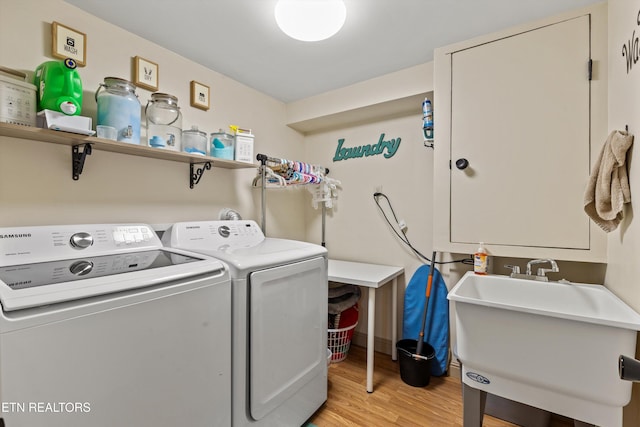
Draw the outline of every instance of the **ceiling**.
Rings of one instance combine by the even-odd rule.
[[[290,102],[413,66],[431,61],[435,48],[594,3],[601,0],[344,0],[347,8],[347,20],[340,32],[330,39],[319,42],[302,42],[289,38],[278,29],[274,16],[275,0],[64,0],[90,13],[233,79],[284,102]]]

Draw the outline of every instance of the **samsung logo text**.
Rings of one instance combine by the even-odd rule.
[[[31,233],[25,233],[21,234],[0,234],[0,239],[7,239],[24,238],[28,238],[32,237]]]

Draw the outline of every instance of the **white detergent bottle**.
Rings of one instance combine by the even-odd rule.
[[[474,273],[480,275],[486,275],[488,272],[489,257],[486,249],[483,242],[480,242],[479,247],[475,253],[473,257],[474,261]]]

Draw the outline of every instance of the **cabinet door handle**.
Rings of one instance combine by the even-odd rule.
[[[456,160],[455,164],[457,169],[462,170],[466,169],[469,165],[469,164],[468,160],[464,158],[459,158],[461,159]]]

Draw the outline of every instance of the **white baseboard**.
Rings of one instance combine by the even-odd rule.
[[[378,337],[374,337],[374,350],[386,354],[391,355],[392,351],[392,345],[391,340],[386,339]],[[365,333],[355,331],[353,335],[352,340],[352,344],[362,347],[367,347],[367,334]]]

